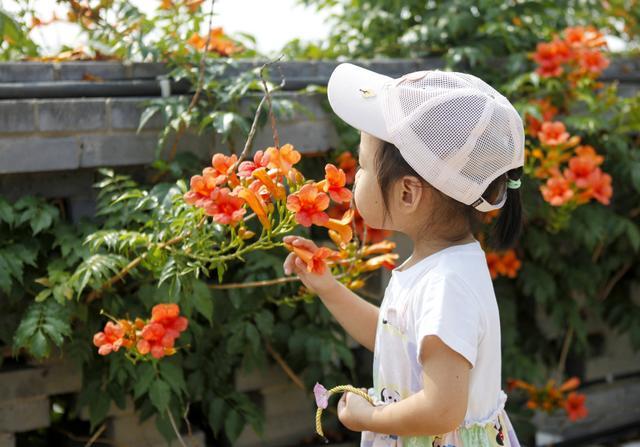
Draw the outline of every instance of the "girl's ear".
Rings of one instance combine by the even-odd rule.
[[[403,209],[408,212],[413,212],[418,208],[422,199],[423,191],[423,185],[421,181],[414,176],[403,176],[399,182],[400,203]]]

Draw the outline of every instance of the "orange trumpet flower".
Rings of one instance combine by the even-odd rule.
[[[381,267],[384,267],[390,270],[394,268],[399,255],[394,253],[389,253],[380,255],[370,259],[365,262],[363,268],[364,271],[370,271],[375,270]]]
[[[294,252],[307,266],[307,271],[312,273],[323,274],[325,271],[327,266],[325,260],[329,258],[334,257],[337,253],[326,247],[319,247],[316,251],[311,251],[305,248],[297,247],[287,243],[284,243],[285,247],[290,251]]]
[[[284,188],[282,184],[278,183],[279,184],[274,183],[274,182],[269,174],[272,173],[277,173],[277,170],[272,170],[268,173],[266,167],[261,167],[254,170],[253,169],[252,176],[258,179],[262,182],[276,200],[284,199],[286,193]]]
[[[396,248],[396,243],[388,240],[384,240],[364,247],[363,252],[363,256],[369,256],[375,254],[382,254],[387,253],[391,251]]]
[[[286,175],[292,167],[295,164],[299,162],[301,158],[301,154],[297,151],[294,148],[291,144],[286,144],[278,149],[274,147],[269,147],[266,151],[269,158],[269,168],[277,168],[281,174]]]
[[[250,189],[246,187],[238,186],[236,190],[238,197],[242,198],[251,208],[255,213],[265,229],[271,229],[271,223],[267,215],[267,206],[263,199],[260,196]]]
[[[568,395],[564,405],[566,411],[570,420],[573,421],[584,418],[588,415],[588,411],[585,406],[585,402],[586,396],[583,394],[573,392]]]
[[[325,179],[317,183],[317,186],[323,191],[329,194],[332,200],[337,203],[349,202],[351,201],[352,193],[349,189],[345,187],[346,181],[346,175],[344,171],[335,167],[334,165],[329,163],[325,167],[325,173],[326,171]]]
[[[338,246],[342,247],[352,240],[353,234],[351,224],[354,214],[354,210],[349,208],[343,215],[341,219],[336,219],[330,218],[323,226],[329,229],[329,233],[332,238],[337,244]]]
[[[330,201],[329,197],[324,193],[319,191],[315,184],[309,183],[303,186],[298,192],[291,194],[287,197],[287,209],[296,213],[295,218],[298,223],[306,227],[313,225],[325,225],[329,218],[325,211],[329,205]]]

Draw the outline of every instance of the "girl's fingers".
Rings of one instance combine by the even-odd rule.
[[[306,272],[306,264],[300,258],[296,256],[295,261],[295,266],[300,270],[296,273],[300,274],[302,272]]]
[[[283,242],[291,244],[297,247],[306,248],[310,249],[315,251],[317,248],[316,244],[312,241],[308,239],[297,236],[286,236],[283,238]]]
[[[302,238],[300,238],[293,242],[293,245],[298,247],[310,249],[310,250],[314,251],[318,248],[314,242],[310,240]]]
[[[292,273],[293,256],[294,257],[295,257],[295,253],[289,253],[285,260],[283,264],[283,267],[285,275],[288,275]]]
[[[284,274],[289,275],[295,273],[300,276],[306,272],[306,264],[294,253],[290,253],[285,260],[283,264]]]
[[[346,404],[346,401],[348,392],[344,392],[339,401],[337,406],[338,410],[342,409]]]

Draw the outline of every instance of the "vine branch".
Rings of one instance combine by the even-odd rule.
[[[184,440],[183,439],[178,429],[175,421],[172,414],[171,413],[170,409],[167,409],[167,413],[171,424],[174,431],[176,435],[178,440],[182,446],[183,447],[188,447]]]
[[[106,281],[97,289],[92,290],[87,296],[87,304],[101,297],[105,290],[124,278],[127,274],[144,260],[151,250],[147,250],[127,264],[126,266],[113,276]],[[192,233],[190,231],[182,235],[177,236],[165,242],[160,243],[156,245],[157,248],[162,249],[173,245],[181,241]],[[199,228],[206,220],[206,216],[198,223],[196,228]]]
[[[211,30],[213,21],[214,9],[215,0],[211,0],[211,9],[209,13],[208,29],[207,30],[208,34],[205,45],[202,51],[199,67],[199,71],[198,80],[195,93],[194,94],[187,109],[187,113],[190,112],[197,102],[202,91],[204,83],[204,77],[207,53],[208,53],[211,40]]]
[[[627,261],[609,280],[599,293],[598,298],[601,301],[605,300],[609,295],[615,286],[622,278],[632,266],[631,262]]]
[[[557,368],[555,373],[556,377],[556,382],[558,383],[561,381],[563,372],[564,372],[566,360],[574,330],[570,324],[565,335]]]

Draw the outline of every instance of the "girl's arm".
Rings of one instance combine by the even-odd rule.
[[[443,434],[456,429],[464,420],[468,402],[469,377],[471,364],[462,356],[450,348],[437,336],[428,336],[423,339],[421,347],[421,357],[423,361],[423,390],[398,402],[378,407],[374,407],[356,394],[345,393],[338,406],[338,415],[343,424],[354,431],[367,431],[403,436],[425,436]]]
[[[295,273],[307,288],[318,294],[325,306],[339,323],[356,341],[372,351],[374,350],[375,336],[379,308],[358,296],[333,277],[328,269],[322,274],[308,272],[304,263],[296,254],[290,253],[284,263],[284,270],[285,274]],[[282,239],[286,243],[313,250],[318,249],[312,241],[295,236],[287,236]]]

